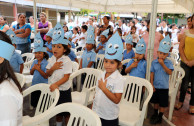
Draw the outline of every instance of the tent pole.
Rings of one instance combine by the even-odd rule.
[[[147,65],[146,78],[149,82],[150,80],[150,71],[151,65],[153,58],[153,54],[154,46],[155,38],[156,24],[157,8],[158,0],[152,0],[152,6],[151,15],[150,24],[149,39],[148,45],[147,58]]]
[[[37,32],[37,28],[36,30],[37,21],[36,23],[37,19],[37,13],[36,0],[33,0],[33,10],[34,14],[33,12],[34,16],[34,23],[35,35]]]

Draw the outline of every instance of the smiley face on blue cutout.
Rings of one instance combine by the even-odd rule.
[[[59,24],[61,23],[57,23],[55,27],[53,29],[53,34],[52,38],[53,40],[52,44],[65,44],[64,39],[64,32],[62,26]]]
[[[9,36],[12,42],[12,44],[16,44],[15,35],[15,33],[10,29],[8,30],[7,30],[6,34]]]
[[[123,44],[121,38],[118,33],[117,31],[108,41],[106,45],[105,56],[106,59],[116,59],[120,61],[121,61],[123,56],[122,57],[123,53]]]
[[[165,53],[169,53],[169,51],[171,47],[171,40],[169,36],[170,35],[167,36],[161,41],[159,46],[158,51]]]
[[[137,44],[136,47],[136,53],[139,54],[145,54],[146,50],[146,46],[145,42],[143,38],[141,38]]]
[[[133,45],[132,40],[133,42],[133,36],[132,38],[131,34],[128,34],[125,39],[125,43],[128,44],[129,44]]]
[[[41,32],[37,33],[34,39],[34,52],[46,52],[46,48],[44,47],[43,46],[44,42],[43,44],[43,40],[40,34],[40,33]]]

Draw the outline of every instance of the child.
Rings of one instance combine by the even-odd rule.
[[[87,34],[86,48],[83,53],[81,58],[80,65],[80,69],[85,68],[94,68],[94,63],[96,59],[96,54],[93,49],[95,41],[94,40],[94,32],[89,30]]]
[[[97,47],[95,51],[96,53],[101,54],[105,54],[106,43],[108,40],[109,29],[108,29],[104,31],[103,31],[100,36],[100,42]]]
[[[130,61],[127,65],[127,66],[125,70],[126,75],[128,72],[130,76],[140,77],[141,78],[145,78],[146,74],[146,71],[147,63],[144,57],[145,57],[146,47],[146,46],[145,42],[143,38],[142,37],[136,46],[135,58],[131,60]]]
[[[97,113],[101,120],[102,126],[118,126],[119,107],[119,103],[121,99],[124,87],[124,81],[121,74],[119,73],[118,68],[120,67],[122,58],[123,46],[122,42],[118,33],[117,31],[109,40],[107,43],[105,54],[104,64],[104,68],[105,70],[103,74],[98,76],[98,80],[96,86],[96,92],[93,104],[93,108],[91,109]]]
[[[80,51],[86,46],[86,42],[87,32],[86,33],[87,29],[87,26],[85,25],[84,24],[81,28],[81,35],[80,35],[78,44],[79,48],[76,50]]]
[[[74,51],[71,50],[71,42],[69,41],[70,35],[68,34],[65,35],[65,40],[66,40],[68,44],[68,48],[70,49],[70,52],[68,56],[71,60],[72,61],[74,61],[78,63],[78,61],[77,56],[76,56]]]
[[[24,62],[21,55],[20,54],[16,52],[16,50],[15,50],[10,60],[10,64],[14,71],[14,72],[21,73],[23,72],[24,64]],[[16,49],[16,45],[15,34],[10,28],[6,33],[10,38],[12,42],[12,44],[15,48]]]
[[[52,39],[53,29],[51,29],[47,32],[45,40],[47,41],[45,44],[47,48],[47,53],[49,56],[50,59],[53,55],[52,50]]]
[[[32,84],[32,86],[36,84],[43,83],[48,83],[48,76],[46,74],[46,67],[48,63],[47,60],[49,56],[48,55],[46,52],[46,47],[43,47],[43,42],[42,38],[40,34],[40,32],[36,34],[34,41],[34,51],[36,60],[34,60],[30,70],[30,74],[33,75]],[[41,92],[39,91],[34,91],[36,92],[32,92],[31,97],[31,105],[35,108],[36,108],[40,95]]]
[[[153,91],[154,91],[153,95],[151,99],[151,103],[154,103],[154,114],[151,116],[150,121],[151,124],[155,124],[160,123],[162,122],[162,118],[165,108],[168,107],[168,101],[169,83],[169,75],[171,75],[174,68],[173,69],[173,65],[171,61],[165,58],[168,56],[169,51],[171,47],[171,40],[169,36],[166,36],[160,43],[158,51],[158,59],[152,61],[151,70],[151,75],[150,80],[153,87]],[[159,115],[158,112],[158,108],[159,110]]]
[[[136,33],[136,28],[137,27],[133,26],[131,28],[131,34],[133,38],[133,47],[135,48],[139,40],[139,37]]]
[[[70,54],[70,49],[68,48],[68,44],[66,40],[65,42],[64,36],[64,32],[62,26],[59,24],[61,23],[57,23],[53,30],[54,30],[52,38],[53,38],[52,46],[53,56],[49,59],[48,64],[46,67],[47,70],[46,73],[49,77],[48,79],[48,83],[51,84],[50,89],[52,91],[56,90],[54,89],[59,89],[60,93],[60,96],[57,105],[68,102],[72,102],[71,93],[71,84],[69,81],[70,74],[72,73],[72,63],[68,56],[69,52]],[[56,126],[62,126],[62,121],[64,115],[65,118],[65,122],[67,125],[69,117],[70,116],[69,113],[61,113],[56,116]]]
[[[0,126],[22,126],[22,115],[23,101],[22,90],[20,84],[17,79],[13,71],[9,62],[13,54],[15,49],[10,39],[6,34],[6,33],[0,31]]]
[[[126,43],[126,50],[124,50],[123,55],[123,60],[127,59],[131,59],[136,56],[135,55],[135,54],[132,48],[133,46],[132,40],[133,40],[131,35],[129,33],[126,37],[125,41]],[[123,65],[122,68],[121,74],[124,75],[126,75],[125,71],[127,64],[127,63]]]
[[[73,30],[72,42],[75,44],[76,44],[77,47],[79,45],[77,43],[79,38],[78,29],[77,27],[74,27]]]

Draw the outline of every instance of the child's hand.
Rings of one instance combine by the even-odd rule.
[[[98,48],[99,50],[103,48],[103,46],[99,46]]]
[[[98,81],[98,87],[103,91],[105,89],[106,89],[107,80],[106,79],[104,83],[102,79],[101,79],[99,80]]]
[[[51,51],[50,50],[47,46],[47,51]]]
[[[153,92],[157,91],[156,90],[154,86],[153,88]]]
[[[24,33],[25,31],[25,29],[20,29],[20,32]]]
[[[57,84],[51,84],[53,85],[49,85],[51,86],[49,87],[51,92],[55,91],[54,90],[59,88]]]
[[[131,65],[132,68],[134,68],[138,66],[138,62],[133,62]]]
[[[158,59],[158,61],[161,65],[164,64],[164,60],[162,59]]]
[[[63,62],[55,62],[55,63],[52,67],[53,70],[63,69],[61,67],[63,66]]]
[[[34,69],[39,70],[41,69],[41,65],[39,64],[35,64],[34,67]]]

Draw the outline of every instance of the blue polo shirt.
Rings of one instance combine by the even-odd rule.
[[[35,70],[33,75],[32,84],[33,85],[40,83],[48,83],[48,79],[46,79],[36,70]],[[41,63],[40,62],[41,68],[41,70],[46,73],[46,69],[47,71],[46,67],[48,63],[46,59],[43,59]],[[37,64],[38,64],[38,60],[34,60],[34,61],[32,65],[30,71],[36,63]]]
[[[87,68],[87,67],[89,63],[89,62],[93,61],[94,63],[96,60],[96,52],[95,54],[94,50],[89,51],[88,52],[86,48],[83,53],[81,59],[82,57],[82,68]],[[94,64],[93,64],[91,68],[94,68]]]
[[[11,67],[13,68],[14,72],[20,73],[20,65],[24,63],[24,62],[21,55],[15,51],[12,56],[9,62],[10,62]]]
[[[68,56],[71,60],[71,61],[75,61],[76,60],[74,59],[78,57],[76,56],[74,51],[70,50],[70,52]]]
[[[52,50],[52,42],[48,43],[47,41],[45,44],[45,45],[48,49],[49,47],[49,50]],[[50,59],[53,55],[53,53],[48,51],[47,50],[47,53],[49,56]]]
[[[140,60],[136,68],[134,68],[130,71],[129,75],[132,76],[143,78],[145,78],[146,74],[146,70],[147,64],[146,60],[142,59],[143,60]],[[134,59],[133,59],[128,62],[130,63],[128,63],[126,68],[128,68],[134,61]]]
[[[72,41],[71,44],[71,48],[75,49],[75,45]]]
[[[132,48],[131,50],[128,54],[126,49],[123,53],[123,60],[128,59],[133,59],[131,58],[135,57],[135,53],[134,52]],[[123,65],[127,66],[127,62],[126,64]]]
[[[100,47],[98,46],[103,46],[103,48],[98,51],[98,54],[105,54],[106,44],[106,42],[103,44],[100,42],[97,47],[96,49]]]
[[[158,61],[158,59],[157,59],[153,61],[152,60],[151,71],[152,72],[154,73],[154,79],[153,83],[155,88],[158,89],[169,89],[169,74],[166,73],[164,69],[160,64]],[[174,69],[173,64],[170,60],[166,59],[165,58],[164,63],[169,70],[170,68],[173,72]]]

